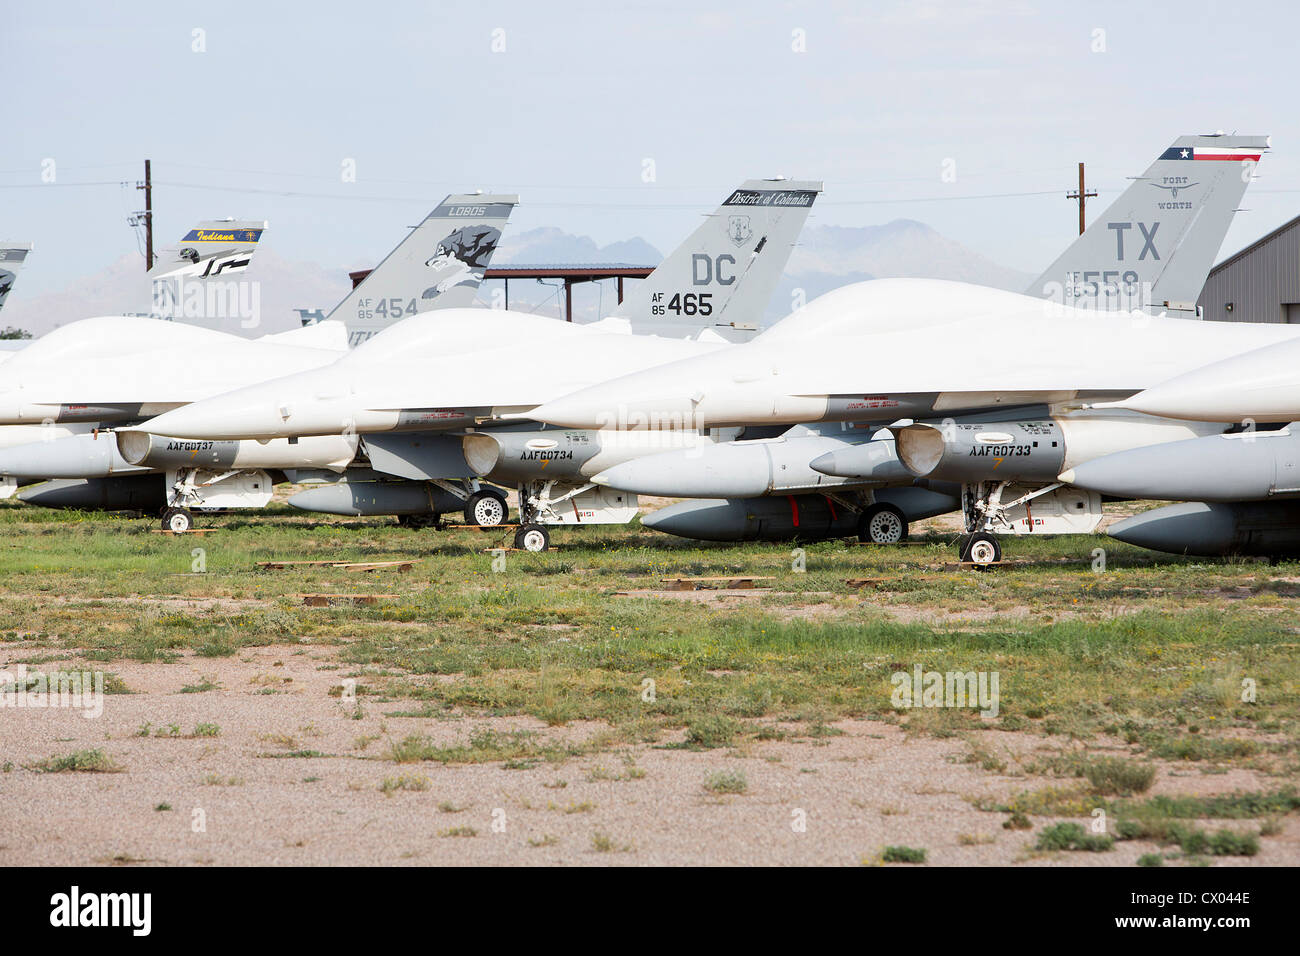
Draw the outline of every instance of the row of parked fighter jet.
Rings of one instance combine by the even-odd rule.
[[[37,505],[162,511],[165,528],[186,530],[195,511],[263,506],[279,479],[308,484],[290,504],[336,515],[396,515],[403,524],[433,524],[454,511],[481,526],[507,523],[506,487],[519,490],[518,548],[544,550],[551,526],[631,521],[640,494],[687,498],[643,518],[646,527],[707,540],[805,540],[854,534],[876,543],[899,542],[918,519],[959,510],[964,520],[963,557],[981,566],[1001,559],[1000,534],[1092,533],[1107,500],[1141,498],[1184,501],[1120,521],[1108,533],[1144,546],[1185,554],[1300,554],[1299,448],[1285,424],[1297,418],[1297,335],[1288,326],[1196,322],[1195,302],[1268,139],[1219,134],[1180,137],[1022,295],[937,279],[876,280],[845,286],[808,303],[754,337],[756,327],[822,185],[781,180],[746,182],[606,318],[583,326],[505,309],[469,308],[516,199],[512,196],[449,196],[318,325],[255,340],[153,318],[107,317],[66,324],[10,357],[0,371],[0,471],[18,485],[45,480],[18,495]],[[264,223],[209,223],[192,233],[155,271],[171,302],[246,265]]]

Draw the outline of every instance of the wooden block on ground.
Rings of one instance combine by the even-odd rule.
[[[699,590],[720,587],[727,590],[741,590],[754,589],[754,582],[762,580],[772,580],[772,576],[739,576],[727,577],[713,576],[715,577],[673,578],[663,578],[664,590]]]
[[[349,603],[361,605],[373,605],[381,598],[388,598],[392,595],[339,594],[302,594],[304,606],[321,607],[337,603]]]
[[[874,588],[878,590],[889,579],[877,578],[854,578],[845,580],[845,583],[850,589],[861,590],[865,588]]]
[[[340,563],[332,565],[340,569],[357,572],[362,571],[373,571],[385,569],[392,569],[402,572],[410,571],[416,562],[408,560],[404,561],[370,562]]]
[[[333,560],[290,560],[280,561],[258,562],[256,566],[265,570],[280,570],[298,567],[327,567],[351,571],[371,571],[389,568],[404,571],[410,570],[416,562],[412,560],[378,561],[374,562],[356,562]]]

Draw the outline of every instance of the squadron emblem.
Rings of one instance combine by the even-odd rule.
[[[732,242],[738,246],[742,245],[751,238],[752,234],[750,216],[737,215],[729,217],[728,226],[728,235]]]

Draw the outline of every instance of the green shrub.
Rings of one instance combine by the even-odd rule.
[[[915,848],[904,846],[885,846],[882,855],[882,861],[888,863],[900,863],[921,864],[925,863],[927,851],[923,848]]]
[[[1038,850],[1079,850],[1093,852],[1104,852],[1113,848],[1114,839],[1108,835],[1100,834],[1089,834],[1081,824],[1070,822],[1063,822],[1047,827],[1040,832],[1036,846]]]

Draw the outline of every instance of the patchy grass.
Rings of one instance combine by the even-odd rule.
[[[43,773],[78,772],[103,773],[112,773],[123,772],[125,768],[112,761],[101,749],[78,750],[63,756],[51,757],[30,765],[30,769]]]
[[[414,791],[418,792],[427,791],[430,787],[430,780],[423,776],[404,776],[386,778],[379,784],[379,790],[387,796],[397,791]]]
[[[623,852],[632,852],[635,848],[630,844],[620,844],[607,834],[596,830],[591,837],[592,850],[598,853]]]
[[[747,792],[749,787],[747,778],[743,771],[735,770],[731,771],[720,771],[709,774],[703,784],[704,789],[711,793],[718,794],[743,794]]]
[[[518,765],[530,766],[539,760],[558,762],[585,752],[584,748],[565,744],[544,741],[534,732],[525,730],[504,733],[481,727],[470,734],[467,742],[449,745],[438,745],[426,736],[412,735],[391,744],[389,758],[396,763],[412,763],[424,761],[433,761],[445,764],[461,763],[514,762]]]
[[[1113,849],[1115,839],[1109,835],[1089,833],[1081,824],[1070,822],[1063,822],[1044,828],[1039,834],[1035,845],[1037,849],[1046,851],[1075,850],[1094,852],[1104,852]]]
[[[203,693],[220,689],[221,687],[220,683],[215,681],[208,677],[203,677],[199,682],[182,686],[180,693],[190,694],[193,693]]]
[[[1082,769],[1083,776],[1088,780],[1093,792],[1100,795],[1118,795],[1127,796],[1147,791],[1155,780],[1156,769],[1153,765],[1116,758],[1098,758],[1086,762]]]
[[[440,831],[438,835],[445,838],[470,838],[478,836],[478,831],[470,825],[453,827]]]
[[[927,852],[925,848],[916,848],[900,845],[885,846],[881,854],[881,862],[890,863],[924,864],[926,860]]]
[[[807,573],[791,573],[787,544],[702,544],[655,534],[637,526],[564,529],[553,553],[513,556],[505,573],[494,574],[477,532],[404,530],[386,519],[362,520],[300,514],[280,505],[251,514],[203,515],[202,525],[222,529],[206,575],[190,575],[187,542],[150,534],[151,521],[115,515],[49,511],[0,501],[0,531],[13,546],[0,551],[0,643],[31,661],[147,662],[242,655],[259,646],[297,644],[329,658],[328,666],[367,675],[357,694],[402,714],[431,719],[531,718],[550,728],[591,721],[605,729],[576,743],[557,742],[544,733],[476,731],[456,742],[397,733],[386,754],[394,764],[492,762],[516,770],[645,742],[703,750],[830,742],[841,719],[876,719],[921,735],[976,739],[968,759],[987,772],[1073,777],[1056,803],[1097,806],[1146,794],[1156,761],[1186,762],[1206,771],[1242,767],[1291,781],[1300,770],[1300,657],[1288,608],[1300,594],[1300,564],[1178,558],[1153,554],[1098,536],[1016,538],[1006,542],[1007,558],[1025,561],[986,575],[942,570],[954,553],[947,537],[934,533],[908,548],[859,548],[832,541],[806,545]],[[891,674],[923,670],[999,673],[1000,714],[988,721],[969,708],[895,710]],[[419,575],[376,577],[371,586],[392,598],[373,605],[303,609],[290,594],[353,590],[355,578],[335,568],[309,565],[268,575],[255,562],[286,557],[419,560]],[[773,592],[742,603],[614,596],[616,591],[656,589],[662,576],[770,575]],[[1011,765],[1013,750],[988,741],[994,730],[1044,737],[1057,752],[1082,751],[1055,767]],[[292,693],[292,683],[269,671],[240,693]],[[324,756],[286,740],[273,742],[264,756]],[[222,690],[215,677],[203,676],[180,689],[189,695]],[[1089,555],[1098,546],[1107,551],[1106,572],[1092,574]],[[166,722],[143,735],[186,736]],[[846,581],[869,577],[875,586],[854,591]]]

